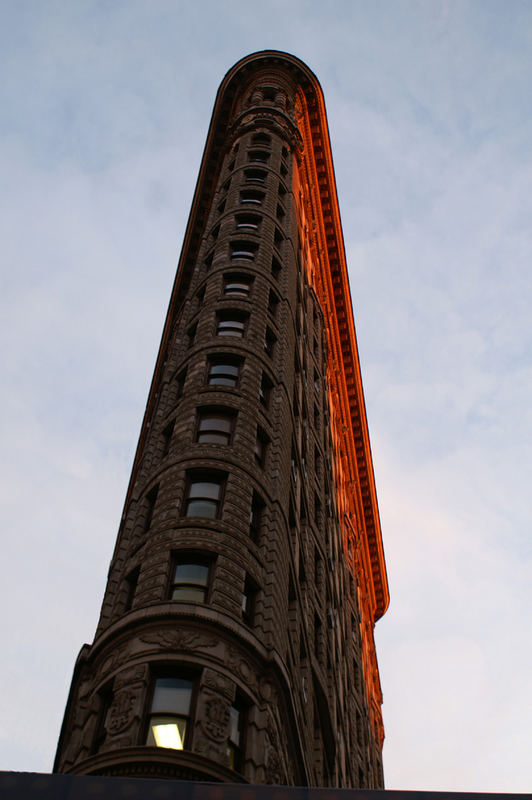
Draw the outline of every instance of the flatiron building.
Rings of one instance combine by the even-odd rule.
[[[323,93],[315,76],[302,61],[285,53],[265,51],[244,58],[227,73],[218,91],[165,324],[94,642],[83,646],[76,663],[54,766],[56,772],[296,785],[378,788],[383,787],[381,693],[373,634],[375,623],[388,607],[388,591],[375,486],[346,263]]]

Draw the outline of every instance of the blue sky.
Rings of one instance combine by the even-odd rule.
[[[320,79],[326,98],[359,345],[392,601],[376,632],[387,736],[383,755],[387,788],[524,792],[531,786],[530,498],[532,405],[531,276],[532,161],[531,154],[532,5],[528,2],[419,0],[210,2],[4,0],[0,7],[0,233],[3,249],[0,288],[2,347],[0,499],[4,518],[2,573],[4,651],[0,666],[4,713],[0,725],[0,769],[50,771],[75,656],[83,642],[92,640],[158,345],[216,90],[225,72],[246,53],[267,48],[286,50],[303,59]]]

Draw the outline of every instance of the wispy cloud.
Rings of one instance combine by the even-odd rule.
[[[530,642],[527,613],[530,602],[530,442],[532,395],[530,189],[531,179],[529,93],[532,64],[530,4],[513,1],[511,13],[497,0],[461,2],[353,2],[179,3],[163,0],[107,4],[20,1],[2,7],[0,117],[0,236],[3,246],[1,283],[2,389],[0,492],[4,521],[2,585],[6,650],[1,659],[7,724],[0,728],[2,769],[49,770],[75,654],[93,636],[132,458],[216,88],[226,70],[247,51],[271,47],[293,51],[315,70],[326,93],[392,595],[390,610],[376,626],[386,725],[385,768],[388,788],[527,791],[529,783]]]

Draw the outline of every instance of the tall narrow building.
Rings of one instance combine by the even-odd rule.
[[[316,78],[304,63],[285,53],[266,51],[246,56],[227,73],[218,92],[150,391],[94,643],[82,647],[75,668],[56,757],[54,772],[299,785],[378,788],[383,786],[381,694],[373,634],[375,622],[387,610],[388,592],[375,487],[343,241],[323,94]]]

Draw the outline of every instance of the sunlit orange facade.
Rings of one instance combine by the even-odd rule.
[[[217,96],[141,432],[95,640],[82,648],[75,669],[54,769],[59,772],[302,785],[378,788],[383,787],[381,691],[372,629],[388,606],[388,589],[347,270],[323,94],[316,78],[300,60],[287,54],[267,51],[247,56],[227,73]]]

